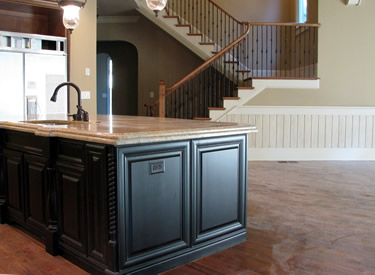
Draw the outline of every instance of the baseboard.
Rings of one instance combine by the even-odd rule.
[[[359,148],[356,149],[350,148],[281,148],[248,148],[248,160],[251,161],[350,161],[375,161],[375,148],[370,148],[365,149]]]

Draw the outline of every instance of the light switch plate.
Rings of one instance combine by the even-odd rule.
[[[82,91],[81,94],[81,98],[87,100],[85,99],[90,99],[90,91]]]
[[[86,76],[90,76],[91,75],[91,71],[90,68],[85,68],[85,74]]]

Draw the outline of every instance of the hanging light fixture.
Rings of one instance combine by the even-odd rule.
[[[167,2],[167,0],[146,0],[146,1],[148,8],[154,11],[156,16],[158,16],[158,12],[163,10],[166,6]]]
[[[79,13],[80,9],[84,7],[87,1],[88,0],[58,0],[59,5],[64,11],[63,19],[63,23],[66,29],[71,33],[72,33],[72,31],[78,27],[80,18]]]

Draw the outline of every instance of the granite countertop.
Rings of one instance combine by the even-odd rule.
[[[27,121],[8,121],[0,122],[0,128],[24,132],[33,133],[38,136],[59,137],[114,145],[133,144],[179,140],[194,138],[200,138],[256,132],[256,126],[242,125],[235,123],[230,123],[188,120],[165,118],[130,116],[117,116],[99,115],[90,117],[90,122],[81,122],[69,121],[64,117],[51,115],[50,116]],[[54,124],[44,124],[43,120],[50,120],[57,122]],[[68,124],[63,124],[62,120],[66,120]]]

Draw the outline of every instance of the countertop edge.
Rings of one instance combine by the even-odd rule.
[[[0,128],[10,130],[12,130],[29,133],[39,136],[48,137],[57,137],[84,141],[118,146],[130,144],[137,144],[158,142],[183,140],[195,138],[195,139],[206,138],[217,136],[227,136],[231,135],[255,133],[257,131],[255,126],[231,126],[215,127],[207,129],[199,129],[193,128],[164,131],[152,131],[136,132],[120,134],[108,134],[88,132],[81,130],[74,133],[63,128],[55,128],[43,126],[36,124],[32,124],[12,122],[0,122]]]

